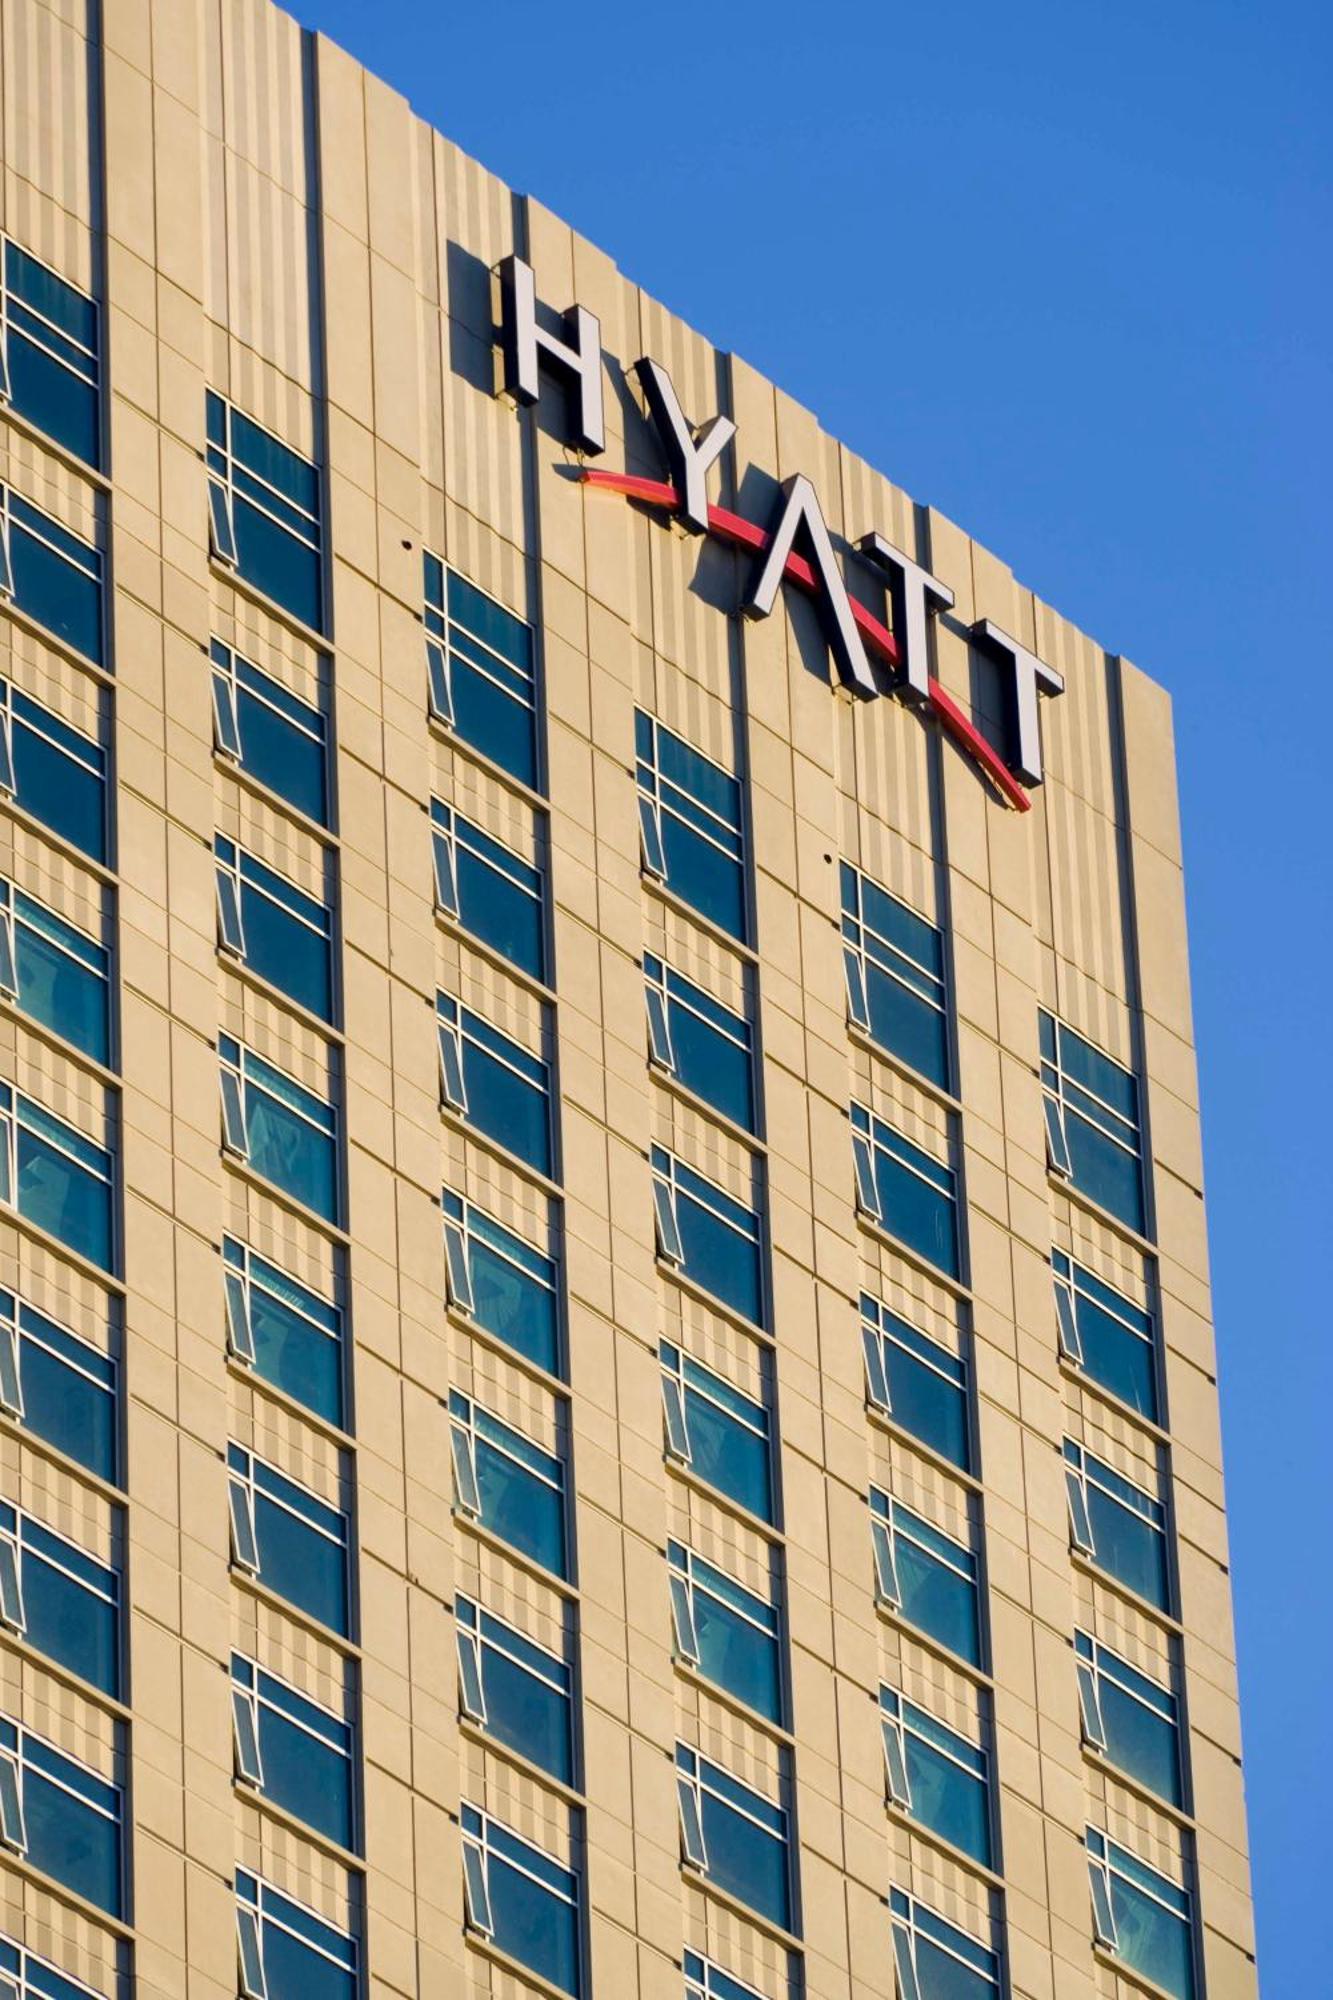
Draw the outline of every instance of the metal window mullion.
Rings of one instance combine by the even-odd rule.
[[[462,1038],[458,1025],[439,1018],[437,1025],[439,1076],[442,1104],[466,1116],[468,1103],[463,1061]]]
[[[650,982],[646,988],[646,1001],[649,1035],[650,1060],[669,1074],[677,1074],[667,1000],[663,990]]]
[[[863,1325],[862,1332],[868,1399],[872,1407],[892,1415],[892,1405],[882,1337],[873,1327]]]
[[[639,798],[640,850],[643,869],[654,881],[667,882],[667,870],[659,804],[656,799],[647,797],[641,792]]]
[[[870,1029],[870,1019],[862,956],[857,950],[844,942],[843,951],[845,981],[849,1019],[867,1033]]]
[[[1064,1118],[1063,1103],[1048,1093],[1043,1093],[1043,1100],[1048,1168],[1061,1179],[1072,1179],[1073,1170]]]
[[[246,952],[240,871],[219,861],[216,867],[216,892],[218,943],[220,951],[244,961]]]
[[[14,595],[14,583],[11,546],[11,522],[8,489],[0,489],[0,599],[12,599]]]

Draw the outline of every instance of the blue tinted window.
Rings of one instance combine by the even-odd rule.
[[[563,1469],[559,1461],[469,1399],[451,1391],[449,1403],[457,1498],[463,1512],[472,1514],[489,1531],[559,1577],[568,1575]]]
[[[777,1609],[677,1542],[667,1543],[676,1653],[704,1676],[771,1721],[780,1724],[784,1716]]]
[[[122,1801],[119,1789],[30,1732],[0,1720],[0,1752],[17,1764],[26,1836],[25,1857],[34,1866],[115,1917],[123,1915],[121,1846]]]
[[[669,1343],[660,1346],[666,1419],[667,1449],[702,1480],[764,1520],[773,1520],[772,1464],[767,1410]]]
[[[4,543],[0,556],[9,595],[17,608],[69,646],[99,665],[103,658],[103,566],[101,553],[16,492],[0,487],[0,501],[4,510]]]
[[[465,1804],[461,1811],[464,1851],[464,1877],[469,1927],[565,1993],[576,1996],[580,1990],[581,1958],[578,1882],[573,1873],[487,1815]]]
[[[446,571],[436,556],[424,555],[424,609],[431,715],[520,781],[533,788],[539,783],[533,629],[457,574]]]
[[[552,1260],[531,1247],[476,1206],[445,1189],[442,1196],[446,1244],[446,1266],[450,1304],[472,1316],[486,1331],[552,1374],[560,1372],[559,1314],[556,1268]]]
[[[213,689],[215,748],[261,784],[322,825],[328,824],[328,797],[326,731],[323,715],[231,649],[215,639],[210,645]]]
[[[1191,2000],[1195,1990],[1191,1903],[1188,1892],[1101,1833],[1089,1827],[1086,1836],[1098,1938],[1132,1970],[1177,2000]]]
[[[552,1167],[551,1081],[549,1065],[466,1007],[440,994],[436,1003],[442,1038],[441,1058],[445,1068],[445,1098],[479,1130],[542,1174],[550,1175]],[[452,1090],[443,1037],[456,1037],[461,1066],[463,1100],[458,1103]]]
[[[23,1636],[34,1647],[111,1696],[120,1694],[120,1602],[118,1574],[27,1514],[0,1501],[0,1534],[10,1539],[17,1557],[20,1585]]]
[[[435,799],[431,805],[437,906],[514,965],[538,979],[546,978],[543,874],[455,810]]]
[[[660,1147],[651,1150],[660,1253],[678,1266],[688,1278],[744,1316],[762,1325],[764,1305],[760,1219],[721,1188]]]
[[[1170,1592],[1164,1509],[1160,1502],[1082,1447],[1065,1439],[1064,1455],[1073,1542],[1103,1570],[1162,1610],[1169,1609]]]
[[[959,1277],[960,1261],[957,1180],[953,1168],[938,1160],[861,1106],[854,1103],[851,1109],[858,1198],[862,1210],[928,1261],[953,1277]]]
[[[880,1705],[891,1799],[932,1831],[988,1868],[992,1863],[987,1759],[985,1753],[893,1689],[881,1688]]]
[[[249,1452],[231,1444],[228,1450],[234,1557],[242,1568],[251,1568],[265,1586],[345,1637],[349,1635],[348,1517]],[[248,1525],[248,1543],[242,1543]]]
[[[1086,1633],[1079,1631],[1074,1636],[1085,1737],[1113,1763],[1173,1805],[1182,1805],[1178,1705],[1172,1693]]]
[[[10,793],[22,809],[96,861],[106,861],[106,758],[102,748],[11,684],[0,681],[0,794]]]
[[[461,1596],[455,1604],[460,1672],[460,1698],[463,1711],[497,1739],[564,1782],[573,1782],[571,1676],[568,1666],[501,1619]]]
[[[1063,1351],[1096,1382],[1153,1422],[1159,1420],[1158,1371],[1153,1317],[1058,1250],[1051,1254],[1057,1292],[1057,1310]],[[1072,1310],[1074,1338],[1071,1343],[1065,1318]],[[1064,1302],[1058,1295],[1062,1287],[1066,1295]]]
[[[5,241],[3,271],[3,343],[0,364],[6,402],[13,411],[87,463],[96,467],[100,454],[98,317],[94,301],[11,241]]]
[[[790,1928],[791,1900],[787,1813],[694,1751],[677,1745],[676,1764],[685,1857],[729,1893],[784,1929]]]
[[[210,390],[206,398],[208,464],[213,554],[255,588],[311,628],[322,629],[322,551],[319,479],[316,467]]]
[[[948,1088],[950,1072],[942,933],[855,869],[843,862],[841,876],[844,959],[850,1017],[878,1043],[939,1086]]]
[[[344,1375],[341,1313],[338,1308],[322,1299],[235,1240],[224,1235],[223,1248],[227,1322],[232,1353],[252,1364],[259,1375],[334,1424],[344,1424]]]
[[[109,1357],[5,1291],[0,1291],[0,1382],[5,1410],[32,1432],[106,1480],[116,1479],[116,1369]],[[6,1355],[14,1354],[16,1383],[11,1381]]]
[[[107,1063],[109,1045],[109,955],[100,944],[16,886],[0,880],[0,988],[8,989],[11,976],[19,1008],[97,1061]]]
[[[1072,1185],[1133,1229],[1141,1232],[1146,1227],[1138,1084],[1135,1076],[1047,1013],[1040,1014],[1041,1078],[1048,1105],[1048,1124],[1056,1126],[1048,1141],[1048,1155],[1055,1170],[1071,1180]]]
[[[716,1110],[748,1130],[755,1130],[752,1034],[748,1021],[725,1007],[652,954],[644,954],[650,1050],[653,1060]]]
[[[234,1699],[249,1709],[259,1756],[260,1788],[265,1796],[347,1849],[354,1845],[352,1756],[354,1735],[349,1725],[275,1675],[234,1653],[231,1666]]]
[[[687,1949],[683,1955],[685,2000],[759,2000],[759,1996],[750,1988],[698,1953]]]
[[[982,1663],[977,1559],[973,1553],[899,1503],[873,1488],[870,1495],[878,1587],[881,1595],[902,1617],[976,1667]]]
[[[741,794],[739,782],[644,712],[636,711],[637,772],[644,864],[675,894],[731,936],[746,941],[747,922]]]
[[[218,874],[220,944],[260,976],[326,1022],[332,1020],[332,914],[328,908],[230,840],[218,834],[214,842]]]
[[[228,1148],[247,1161],[254,1171],[331,1223],[337,1223],[340,1215],[336,1114],[333,1107],[227,1035],[218,1037],[223,1079],[224,1138]],[[234,1109],[228,1092],[236,1093]]]
[[[4,1085],[0,1085],[0,1205],[7,1205],[105,1270],[113,1269],[113,1207],[111,1155],[39,1105]]]
[[[861,1318],[869,1401],[893,1420],[963,1470],[969,1469],[970,1451],[966,1366],[958,1357],[911,1326],[867,1294],[861,1294]]]
[[[357,1942],[250,1873],[237,1870],[236,1881],[242,1962],[253,1952],[261,1968],[267,2000],[357,2000],[359,1984]]]
[[[915,1996],[915,2000],[997,2000],[1000,1991],[999,1964],[995,1954],[940,1917],[922,1903],[895,1889],[891,1894],[892,1936],[899,1993]]]
[[[0,1990],[9,1995],[11,1990],[2,1983],[6,1978],[16,1990],[12,2000],[100,2000],[98,1996],[13,1940],[0,1936]]]

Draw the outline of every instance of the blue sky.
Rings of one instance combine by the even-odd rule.
[[[1329,1990],[1320,1792],[1333,1783],[1328,1604],[1333,1330],[1322,1268],[1330,1241],[1328,1017],[1333,924],[1330,864],[1329,630],[1333,127],[1331,11],[1314,0],[918,1],[796,7],[788,0],[457,7],[403,0],[298,0],[294,11],[341,42],[484,164],[570,221],[673,310],[758,366],[917,499],[935,504],[1004,557],[1046,601],[1169,686],[1176,704],[1251,1825],[1265,2000]],[[1289,1693],[1293,1665],[1325,1697],[1297,1719]]]

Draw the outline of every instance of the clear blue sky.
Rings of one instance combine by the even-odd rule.
[[[1251,1825],[1265,2000],[1310,2000],[1329,1989],[1324,1798],[1333,1780],[1329,1580],[1333,1326],[1329,1308],[1331,895],[1329,693],[1331,535],[1333,34],[1324,0],[903,0],[813,5],[781,0],[449,5],[423,0],[297,0],[296,10],[412,98],[415,108],[492,169],[566,218],[672,309],[770,375],[918,500],[932,502],[998,552],[1046,601],[1169,686],[1176,704]],[[1292,1673],[1308,1696],[1297,1727]]]

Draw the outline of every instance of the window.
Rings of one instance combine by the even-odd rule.
[[[100,1063],[109,1061],[109,954],[100,944],[12,883],[0,880],[0,990],[24,1012]]]
[[[962,1470],[969,1470],[970,1448],[966,1364],[866,1294],[861,1294],[861,1315],[868,1402]]]
[[[218,1037],[221,1072],[223,1149],[247,1163],[260,1176],[335,1226],[340,1218],[336,1112],[332,1106],[226,1034]]]
[[[650,1059],[719,1113],[751,1132],[755,1127],[752,1033],[748,1022],[725,1007],[650,953],[644,956]]]
[[[471,1600],[460,1595],[455,1604],[461,1712],[498,1740],[565,1783],[572,1783],[573,1760],[572,1675],[564,1662]]]
[[[234,1239],[223,1236],[225,1312],[229,1353],[237,1360],[317,1414],[340,1426],[345,1422],[344,1371],[341,1312]]]
[[[686,1949],[683,1955],[684,1983],[685,1987],[684,2000],[762,2000],[756,1992],[696,1952]]]
[[[448,1304],[550,1374],[559,1373],[560,1362],[558,1287],[555,1264],[472,1203],[446,1189],[442,1192]]]
[[[114,1698],[120,1687],[120,1595],[118,1574],[24,1512],[0,1500],[0,1622],[42,1653]]]
[[[676,1541],[667,1542],[668,1577],[676,1657],[773,1723],[783,1723],[783,1698],[777,1605],[762,1599]]]
[[[98,1995],[11,1939],[0,1935],[0,1993],[8,2000],[100,2000]]]
[[[849,1018],[875,1041],[942,1089],[950,1086],[950,1065],[942,933],[856,869],[841,863],[843,949]]]
[[[328,825],[328,789],[326,727],[323,715],[220,641],[210,642],[215,751],[318,824]]]
[[[23,1856],[30,1864],[118,1919],[123,1913],[121,1844],[123,1808],[121,1790],[26,1728],[0,1718],[0,1844]]]
[[[552,1165],[551,1110],[552,1079],[549,1065],[467,1008],[440,993],[437,998],[441,1096],[443,1104],[540,1173],[550,1176]]]
[[[66,645],[100,666],[103,660],[103,560],[101,552],[13,490],[0,485],[0,602],[12,605]]]
[[[31,1432],[104,1479],[114,1481],[116,1474],[116,1374],[113,1360],[10,1293],[0,1289],[0,1409]]]
[[[891,1802],[986,1868],[992,1863],[987,1757],[984,1752],[895,1691],[883,1686],[880,1691],[880,1710],[888,1796]]]
[[[564,1992],[577,1996],[581,1983],[581,1949],[578,1881],[571,1871],[485,1813],[465,1803],[460,1812],[467,1928]]]
[[[218,947],[326,1022],[332,1020],[332,911],[230,840],[218,834],[214,841],[217,869]]]
[[[108,1271],[113,1269],[113,1195],[111,1155],[79,1132],[7,1084],[0,1084],[0,1205],[14,1209],[26,1220],[48,1231],[73,1250]]]
[[[1086,1839],[1096,1941],[1119,1958],[1133,1971],[1178,2000],[1193,2000],[1194,1966],[1190,1897],[1187,1891],[1163,1876],[1103,1834],[1088,1827]]]
[[[349,1558],[350,1528],[349,1517],[247,1450],[229,1444],[228,1457],[232,1564],[302,1611],[344,1637],[349,1637]]]
[[[456,1499],[460,1511],[561,1579],[567,1576],[564,1476],[560,1462],[470,1399],[451,1391],[449,1405]]]
[[[1180,1741],[1178,1706],[1175,1696],[1087,1633],[1075,1631],[1075,1650],[1084,1741],[1171,1805],[1182,1805]]]
[[[1143,1232],[1145,1219],[1138,1084],[1135,1076],[1043,1010],[1039,1019],[1041,1066],[1049,1168],[1135,1231]]]
[[[1161,1503],[1078,1444],[1066,1439],[1063,1449],[1072,1543],[1101,1569],[1162,1611],[1169,1610],[1170,1595],[1164,1509]]]
[[[764,1309],[760,1218],[716,1184],[656,1144],[650,1149],[658,1252],[668,1262],[678,1267],[689,1279],[744,1317],[762,1325]]]
[[[210,552],[216,560],[310,628],[322,629],[322,548],[319,479],[317,468],[211,390],[206,395]]]
[[[636,711],[635,724],[642,864],[645,872],[729,935],[743,942],[748,938],[741,791],[738,781],[643,711]]]
[[[430,715],[529,788],[539,785],[533,628],[427,553],[424,558],[424,614]]]
[[[12,241],[4,241],[3,289],[0,293],[0,402],[90,465],[98,466],[100,454],[98,317],[96,303]]]
[[[947,1649],[975,1666],[981,1665],[981,1648],[977,1557],[970,1551],[874,1487],[870,1493],[877,1599]]]
[[[675,1756],[682,1860],[784,1930],[790,1928],[791,1910],[788,1821],[786,1812],[693,1750],[678,1743]]]
[[[541,981],[546,975],[543,874],[451,807],[433,798],[431,812],[436,907],[517,967]]]
[[[106,823],[106,755],[99,745],[13,685],[0,679],[0,798],[10,801],[97,862],[107,859]]]
[[[861,1105],[853,1103],[851,1113],[858,1208],[866,1215],[948,1275],[957,1279],[960,1269],[957,1178],[952,1168],[931,1156]]]
[[[666,1341],[660,1347],[667,1456],[688,1467],[697,1477],[765,1521],[773,1520],[772,1468],[767,1410]]]
[[[1061,1354],[1090,1378],[1153,1422],[1159,1421],[1158,1374],[1153,1318],[1059,1250],[1052,1251],[1058,1340]]]
[[[353,1845],[353,1731],[348,1723],[243,1655],[233,1653],[231,1663],[234,1750],[237,1777],[346,1849]]]
[[[940,1917],[921,1902],[895,1889],[890,1896],[891,1922],[898,2000],[1000,2000],[999,1962],[995,1954]]]
[[[236,1871],[237,1915],[238,1990],[243,2000],[356,2000],[360,1988],[356,1941],[248,1871]]]

